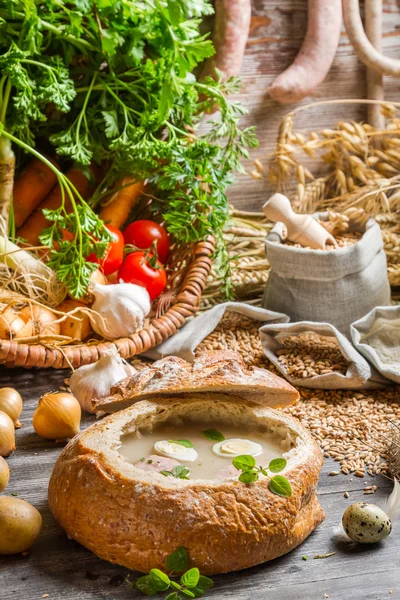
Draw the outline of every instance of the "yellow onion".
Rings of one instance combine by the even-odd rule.
[[[88,314],[84,311],[77,310],[72,316],[76,318],[69,317],[60,323],[60,334],[68,336],[78,341],[85,340],[93,332]],[[85,304],[76,300],[68,299],[62,302],[57,308],[58,311],[68,313],[80,307],[87,308]]]
[[[46,439],[64,440],[75,436],[80,430],[81,408],[77,399],[72,395],[64,392],[54,393],[50,392],[41,397],[33,417],[33,427],[37,434]]]
[[[28,318],[23,320],[18,312],[11,307],[8,307],[0,313],[0,339],[7,339],[7,340],[16,338],[29,337],[32,335],[32,320]]]
[[[16,428],[20,428],[21,424],[19,420],[22,410],[23,405],[21,395],[13,388],[6,387],[4,388],[0,388],[0,410],[6,413],[12,420]]]
[[[0,493],[4,491],[6,488],[8,484],[10,476],[10,470],[6,461],[3,457],[0,456]]]
[[[0,456],[5,457],[12,453],[15,449],[15,433],[14,424],[11,418],[4,412],[0,410]]]
[[[58,335],[60,332],[60,325],[57,321],[58,317],[49,309],[45,307],[36,305],[28,305],[18,312],[18,316],[26,322],[32,321],[33,327],[33,335]]]

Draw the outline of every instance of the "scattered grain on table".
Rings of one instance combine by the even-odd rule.
[[[363,392],[344,390],[317,390],[299,387],[300,399],[296,405],[284,408],[284,411],[299,419],[320,445],[325,457],[331,457],[339,463],[343,474],[353,473],[360,478],[368,474],[387,473],[387,439],[390,435],[391,426],[389,422],[398,423],[400,419],[399,386],[392,386],[384,390],[370,390]],[[267,368],[279,375],[278,371],[264,356],[258,331],[262,323],[250,320],[234,313],[227,313],[216,330],[201,343],[197,351],[230,349],[240,352],[247,365]]]

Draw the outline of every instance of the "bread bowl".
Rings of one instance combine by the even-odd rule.
[[[70,536],[105,560],[147,573],[151,568],[165,569],[165,558],[180,545],[188,549],[191,566],[197,566],[203,574],[215,574],[243,569],[278,557],[300,544],[325,517],[315,492],[322,461],[321,453],[309,434],[297,421],[281,412],[226,394],[219,393],[218,400],[212,392],[205,394],[192,393],[184,397],[168,396],[141,401],[96,423],[70,441],[56,463],[49,485],[49,504],[54,517]],[[236,426],[251,431],[257,430],[279,441],[288,463],[283,473],[290,482],[293,493],[289,499],[272,494],[269,488],[269,478],[264,477],[252,485],[241,483],[235,475],[220,479],[179,479],[139,468],[126,460],[120,451],[122,437],[152,430],[171,422],[185,427],[187,423],[199,423],[213,427]]]
[[[118,383],[111,388],[110,395],[105,398],[93,400],[93,411],[115,412],[133,404],[138,401],[164,395],[186,396],[192,392],[218,395],[222,393],[242,397],[250,398],[252,402],[276,408],[285,406],[296,402],[299,397],[297,390],[284,380],[266,369],[255,367],[246,368],[242,357],[238,352],[223,350],[203,353],[196,357],[192,364],[176,356],[170,356],[157,361]]]

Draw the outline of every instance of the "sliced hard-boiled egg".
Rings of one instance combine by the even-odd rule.
[[[246,455],[257,456],[261,454],[263,450],[263,448],[261,444],[246,439],[238,438],[231,438],[217,443],[213,445],[213,452],[219,456],[224,457],[235,457],[241,455]]]
[[[178,443],[166,440],[157,441],[154,445],[154,451],[159,455],[174,459],[179,461],[188,462],[192,462],[196,460],[198,456],[197,451],[192,447],[186,447]]]

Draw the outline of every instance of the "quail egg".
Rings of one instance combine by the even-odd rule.
[[[192,447],[187,447],[177,442],[170,440],[159,440],[154,445],[154,450],[156,454],[179,461],[186,462],[192,462],[196,460],[198,456],[197,451]]]
[[[381,541],[388,537],[392,529],[392,524],[390,519],[386,513],[380,508],[375,505],[363,502],[358,502],[349,506],[344,513],[342,520],[344,530],[351,540],[358,543],[376,543]]]
[[[233,458],[240,455],[250,455],[255,457],[261,454],[263,450],[263,446],[260,444],[246,439],[238,438],[233,438],[217,443],[213,445],[213,452],[217,455],[223,457],[231,457]]]

